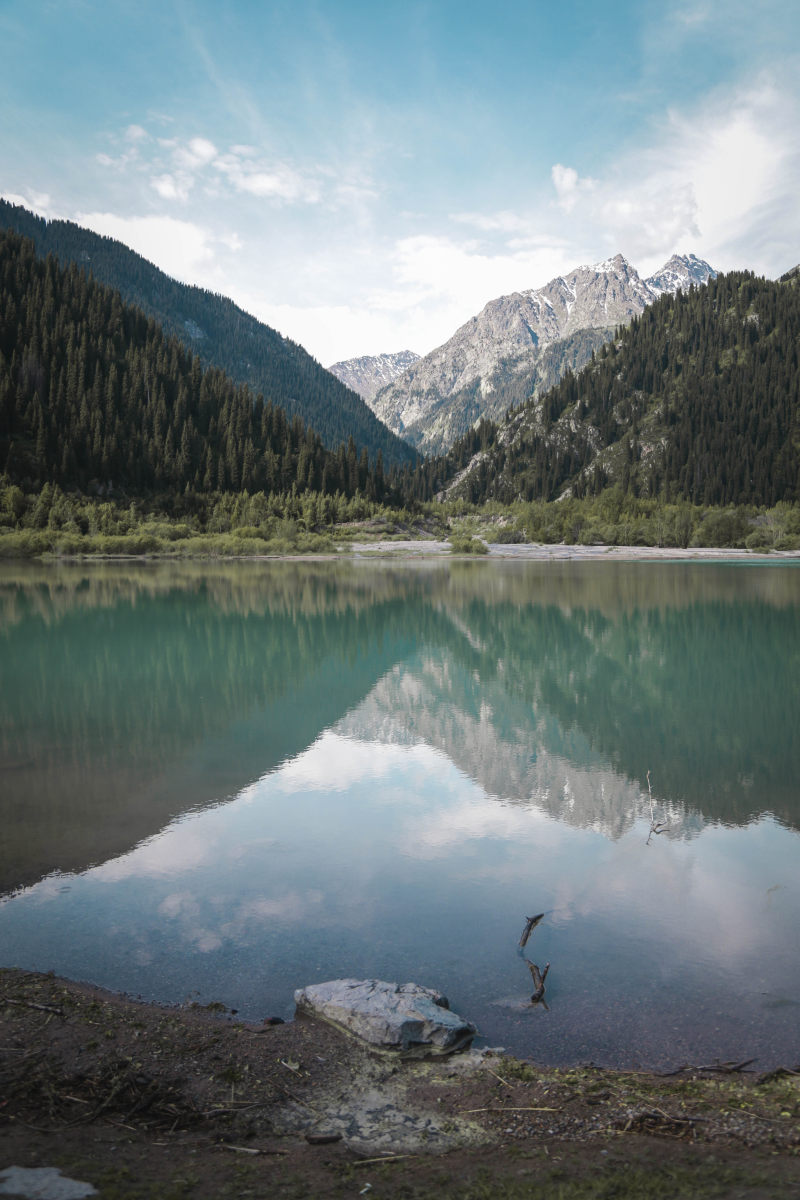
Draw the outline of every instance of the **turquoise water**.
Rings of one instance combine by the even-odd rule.
[[[413,980],[441,989],[490,1043],[543,1062],[665,1067],[755,1057],[762,1068],[800,1060],[798,715],[800,711],[800,570],[784,566],[588,563],[356,563],[6,567],[0,573],[0,962],[80,978],[163,1002],[220,1000],[249,1018],[292,1014],[294,988],[338,975]],[[517,945],[527,916],[546,913],[524,949],[531,962],[550,963],[545,1006],[530,1006],[531,978]]]

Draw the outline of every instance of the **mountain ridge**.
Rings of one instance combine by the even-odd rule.
[[[71,263],[89,270],[99,282],[118,290],[124,301],[134,304],[159,323],[168,335],[174,336],[207,367],[219,367],[236,383],[245,384],[284,410],[290,418],[297,415],[320,436],[328,449],[335,450],[352,436],[359,449],[366,447],[373,463],[381,450],[386,467],[413,462],[416,453],[378,420],[364,400],[321,366],[304,348],[239,308],[229,298],[174,280],[149,261],[119,241],[95,233],[69,221],[47,221],[23,208],[0,199],[0,229],[11,229],[33,241],[40,258],[52,253],[65,267]]]

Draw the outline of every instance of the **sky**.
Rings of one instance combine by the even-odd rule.
[[[800,261],[800,3],[792,0],[514,0],[214,0],[0,0],[0,194],[47,217],[72,220],[125,242],[174,277],[219,292],[301,344],[325,365],[350,357],[409,349],[427,354],[497,295],[540,286],[562,272],[621,253],[645,276],[676,252],[695,252],[719,270],[747,268],[774,278]]]

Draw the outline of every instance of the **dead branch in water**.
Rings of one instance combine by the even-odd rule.
[[[540,971],[538,965],[526,959],[533,981],[535,990],[531,997],[532,1004],[544,1003],[545,981],[550,968],[550,963],[547,962],[543,972]]]
[[[526,945],[531,933],[543,918],[545,914],[541,913],[535,916],[526,918],[526,924],[519,942],[519,948],[523,949]]]
[[[647,770],[647,777],[650,809],[651,821],[650,829],[646,844],[649,845],[651,839],[654,834],[658,835],[668,830],[670,825],[655,820],[655,817],[649,769]]]

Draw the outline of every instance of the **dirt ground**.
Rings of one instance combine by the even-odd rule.
[[[192,1197],[434,1197],[584,1200],[599,1198],[768,1197],[800,1196],[800,1076],[793,1065],[761,1077],[741,1064],[698,1064],[667,1076],[603,1071],[589,1067],[555,1071],[483,1051],[424,1061],[377,1054],[329,1026],[307,1018],[284,1024],[245,1024],[219,1008],[160,1008],[50,976],[0,969],[0,1180],[5,1167],[58,1167],[66,1177],[91,1183],[108,1200]]]

